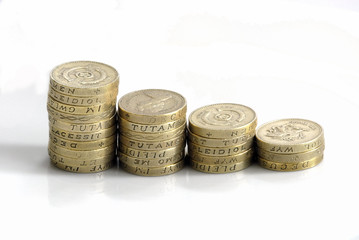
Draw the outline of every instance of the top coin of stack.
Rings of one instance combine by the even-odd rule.
[[[324,135],[322,127],[318,124],[312,121],[303,119],[283,119],[264,124],[258,128],[256,135],[257,152],[259,164],[265,168],[278,171],[291,171],[302,170],[313,167],[320,163],[323,158],[323,152],[325,147],[324,140]]]
[[[115,155],[117,134],[116,136],[116,102],[118,90],[119,78],[117,71],[112,67],[102,63],[86,61],[79,61],[66,63],[55,67],[51,73],[47,107],[49,116],[50,126],[50,130],[49,153],[51,161],[54,165],[64,170],[74,172],[97,172],[105,170],[112,166]]]
[[[118,104],[119,122],[119,137],[118,156],[120,161],[120,165],[128,172],[138,175],[149,176],[157,176],[170,174],[181,170],[184,164],[184,158],[186,119],[186,114],[187,106],[185,98],[178,93],[166,90],[156,89],[147,89],[129,93],[125,95],[120,99]]]
[[[244,105],[229,103],[211,105],[200,108],[191,113],[189,117],[188,144],[189,157],[192,168],[199,171],[210,173],[225,173],[239,171],[249,166],[253,156],[253,142],[257,120],[255,112],[250,108]]]

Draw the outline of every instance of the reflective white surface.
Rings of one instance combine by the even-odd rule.
[[[359,114],[359,4],[355,1],[318,1],[314,4],[307,0],[241,1],[128,1],[114,0],[92,1],[40,1],[0,0],[0,7],[0,227],[1,239],[22,239],[35,237],[39,239],[141,239],[342,239],[358,240],[359,162],[357,150]],[[197,172],[187,167],[174,175],[150,178],[135,176],[115,168],[96,174],[77,174],[64,172],[51,166],[47,154],[48,128],[46,106],[49,72],[54,66],[63,62],[82,59],[106,62],[120,71],[120,96],[134,90],[146,88],[163,88],[176,91],[187,97],[188,113],[203,105],[222,102],[232,102],[248,105],[257,112],[259,125],[275,119],[291,117],[306,118],[320,123],[325,130],[326,146],[324,161],[316,167],[305,171],[283,173],[266,170],[254,165],[240,172],[222,175],[211,175]]]

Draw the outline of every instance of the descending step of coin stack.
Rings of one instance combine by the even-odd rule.
[[[61,169],[72,172],[83,172],[85,173],[102,171],[112,167],[116,154],[117,125],[116,120],[116,103],[118,90],[119,78],[117,71],[110,66],[101,63],[86,61],[80,61],[78,62],[71,62],[60,65],[54,68],[50,75],[50,83],[47,106],[49,118],[50,139],[48,149],[51,161],[55,166]]]
[[[249,107],[237,104],[225,103],[205,106],[194,111],[189,117],[188,144],[189,160],[193,169],[203,172],[210,173],[226,173],[239,171],[247,167],[251,164],[254,152],[253,146],[255,131],[257,120],[255,112]]]
[[[126,171],[133,174],[145,176],[158,176],[172,174],[182,169],[184,164],[185,151],[186,115],[187,106],[185,98],[178,93],[166,90],[156,89],[147,89],[129,93],[125,95],[120,99],[118,104],[119,122],[119,133],[118,156],[121,167]]]
[[[324,134],[321,126],[314,122],[303,119],[284,119],[267,123],[259,127],[256,134],[257,153],[259,164],[264,168],[277,171],[292,171],[308,169],[315,166],[321,162],[323,158],[323,152],[325,147],[324,140]]]

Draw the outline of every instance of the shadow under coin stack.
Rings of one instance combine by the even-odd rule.
[[[191,113],[189,117],[188,148],[190,163],[192,168],[199,171],[209,173],[226,173],[239,171],[247,167],[251,164],[254,152],[253,148],[253,144],[257,120],[255,112],[251,108],[237,104],[224,103],[211,105],[200,108]]]
[[[147,176],[158,176],[172,174],[182,169],[184,164],[186,137],[186,113],[187,107],[185,98],[178,93],[166,90],[156,89],[147,89],[129,93],[125,95],[120,99],[118,104],[119,118],[119,137],[118,154],[120,165],[127,172],[138,175]]]
[[[116,104],[119,81],[119,77],[117,71],[113,68],[107,65],[101,63],[84,61],[66,63],[54,68],[50,76],[50,83],[47,106],[50,124],[50,139],[48,149],[51,161],[55,166],[61,169],[72,172],[81,172],[85,173],[98,172],[108,169],[112,166],[116,155],[117,126],[116,121]]]
[[[259,164],[264,168],[277,171],[292,171],[308,169],[315,166],[321,162],[323,158],[323,152],[325,147],[324,140],[324,134],[320,125],[312,121],[301,119],[285,119],[267,123],[259,127],[256,134],[257,153]]]

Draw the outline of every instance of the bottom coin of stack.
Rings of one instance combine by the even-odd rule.
[[[129,93],[123,96],[119,101],[119,134],[118,155],[120,166],[126,171],[135,175],[148,176],[159,176],[171,174],[179,171],[183,168],[184,164],[186,137],[185,133],[186,129],[186,101],[180,94],[171,91],[156,89],[148,89]],[[152,114],[158,111],[158,114]]]
[[[252,161],[254,153],[253,147],[255,130],[257,121],[255,112],[248,107],[237,104],[214,104],[197,109],[189,116],[188,145],[189,160],[192,168],[199,171],[207,173],[227,173],[239,171],[248,167]]]
[[[325,148],[323,131],[320,125],[311,121],[303,119],[284,119],[265,124],[258,128],[256,135],[257,151],[257,156],[259,164],[264,168],[277,171],[294,171],[307,169],[318,165],[323,159],[323,153]]]

